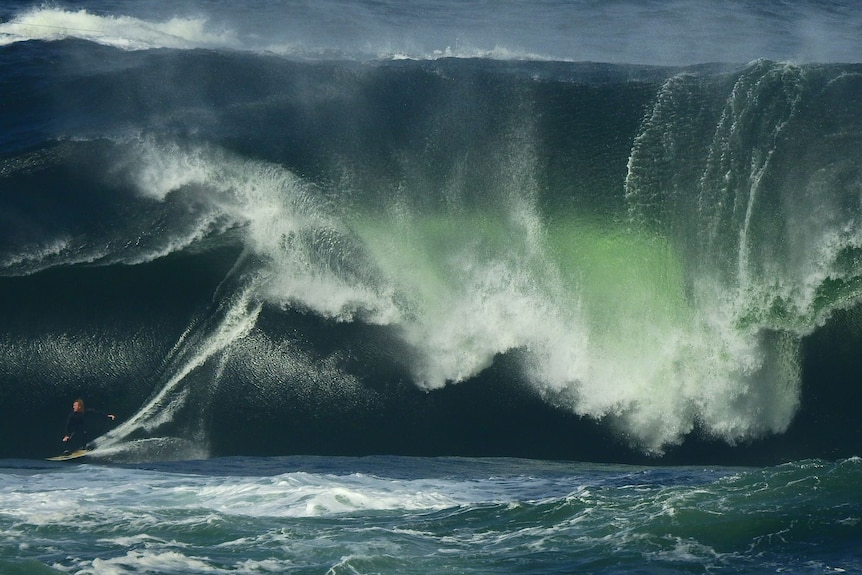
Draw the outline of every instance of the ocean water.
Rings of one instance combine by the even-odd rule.
[[[806,460],[763,469],[603,465],[497,458],[425,458],[385,456],[354,458],[300,456],[276,458],[228,458],[131,466],[47,464],[12,460],[0,470],[0,567],[3,573],[332,573],[762,573],[851,573],[860,571],[860,477],[862,462],[857,458],[834,462]]]
[[[349,2],[103,1],[34,3],[0,1],[0,395],[5,413],[0,423],[0,571],[12,573],[505,573],[860,572],[859,459],[862,436],[862,167],[862,8],[851,1],[720,1]],[[96,450],[81,462],[55,465],[43,459],[62,451],[65,416],[77,397],[118,419],[92,418],[88,425]]]

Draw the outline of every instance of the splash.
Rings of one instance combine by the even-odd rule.
[[[637,137],[630,161],[626,194],[633,222],[663,232],[680,248],[685,268],[683,283],[694,321],[685,338],[699,367],[688,375],[680,396],[689,398],[697,421],[710,432],[729,441],[786,430],[798,407],[801,382],[799,351],[800,339],[823,323],[832,313],[860,301],[859,269],[847,255],[858,253],[858,171],[845,165],[830,139],[812,139],[807,135],[823,100],[833,100],[859,80],[845,77],[830,82],[826,90],[817,87],[822,81],[820,70],[762,61],[747,67],[729,81],[689,75],[674,77],[663,86]],[[855,133],[852,120],[839,126],[842,140]],[[844,117],[841,104],[833,109],[836,117]]]
[[[757,330],[740,330],[720,305],[689,299],[684,259],[667,238],[604,221],[592,223],[576,217],[558,218],[559,225],[549,228],[540,216],[530,134],[513,136],[489,162],[498,167],[478,198],[464,199],[456,170],[446,204],[426,206],[405,181],[397,195],[381,206],[381,196],[331,206],[320,189],[280,167],[237,157],[211,147],[182,146],[150,140],[139,142],[131,163],[122,168],[146,200],[162,204],[177,195],[195,197],[207,221],[218,220],[241,234],[247,262],[232,272],[242,284],[242,330],[232,329],[234,312],[216,314],[220,319],[201,329],[201,341],[184,341],[178,346],[191,356],[176,365],[162,390],[120,436],[145,420],[155,430],[190,402],[188,376],[214,355],[233,353],[235,341],[250,332],[262,304],[306,311],[341,322],[359,321],[390,326],[411,352],[402,360],[419,386],[431,390],[478,376],[504,353],[519,358],[525,378],[549,401],[587,417],[614,422],[640,448],[656,453],[680,441],[698,425],[729,442],[786,428],[798,402],[793,341],[768,344]]]
[[[195,450],[205,451],[205,429],[193,427],[202,424],[202,417],[192,418],[192,429],[184,429],[178,438],[161,433],[160,428],[174,422],[177,412],[188,408],[194,388],[190,376],[195,372],[214,362],[214,372],[209,378],[208,387],[220,378],[224,363],[229,356],[228,348],[247,336],[254,326],[262,305],[252,302],[249,296],[253,291],[253,281],[235,294],[221,302],[209,317],[201,319],[200,324],[191,326],[176,344],[165,369],[168,378],[137,413],[100,439],[97,445],[99,449],[110,449],[122,444],[121,452],[136,451],[147,445],[146,451],[151,452],[155,444],[159,450],[166,450],[165,442],[173,453],[178,449],[171,444],[193,445]],[[197,390],[194,399],[198,409],[206,409],[207,389]],[[142,432],[149,436],[143,440],[133,436]],[[185,457],[187,449],[183,447],[180,451]]]

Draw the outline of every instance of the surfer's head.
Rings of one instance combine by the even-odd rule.
[[[83,412],[85,407],[84,406],[84,402],[81,398],[77,399],[73,402],[73,411],[78,412]]]

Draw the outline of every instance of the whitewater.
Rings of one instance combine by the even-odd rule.
[[[862,12],[851,2],[536,1],[532,2],[117,2],[0,3],[0,398],[5,408],[0,463],[0,571],[7,573],[403,573],[860,572],[859,483],[862,315]],[[118,420],[89,420],[95,451],[73,464],[44,461],[63,449],[64,417],[77,397]]]

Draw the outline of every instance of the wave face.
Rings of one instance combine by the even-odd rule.
[[[0,96],[0,396],[10,408],[7,436],[84,395],[93,405],[117,411],[123,421],[98,442],[117,459],[184,458],[226,454],[367,453],[502,455],[627,460],[648,456],[694,460],[835,455],[859,445],[847,399],[854,397],[862,270],[862,162],[862,66],[758,60],[740,65],[661,66],[492,57],[344,58],[349,48],[262,52],[267,30],[250,47],[241,22],[216,27],[212,20],[41,8],[11,15],[0,27],[0,70],[8,86]],[[47,450],[61,433],[48,428],[9,448],[9,456]]]

